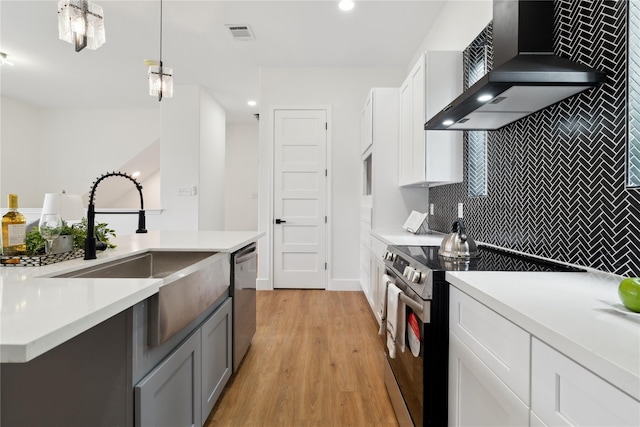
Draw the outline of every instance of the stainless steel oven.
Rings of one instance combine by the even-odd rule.
[[[407,306],[405,320],[408,324],[416,319],[420,346],[419,355],[415,357],[411,351],[397,352],[393,359],[386,350],[385,384],[400,426],[446,426],[448,405],[448,342],[449,286],[445,279],[446,271],[474,270],[479,271],[583,271],[572,267],[487,246],[478,246],[479,256],[470,260],[454,260],[438,256],[438,246],[389,246],[383,257],[386,267],[386,274],[402,291],[401,297]]]
[[[408,257],[400,256],[390,248],[385,256],[388,274],[402,291],[403,301],[406,306],[405,323],[418,325],[419,352],[417,357],[408,349],[403,352],[397,352],[395,358],[391,358],[386,351],[385,384],[400,426],[446,426],[447,420],[448,314],[449,289],[443,273],[431,271]],[[412,316],[419,321],[415,322],[409,321]]]

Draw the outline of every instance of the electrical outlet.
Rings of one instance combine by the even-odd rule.
[[[432,203],[430,203],[429,208],[429,213],[430,215],[434,215],[434,204]]]
[[[458,203],[458,218],[463,218],[463,203]]]

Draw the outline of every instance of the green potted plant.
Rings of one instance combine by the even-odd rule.
[[[83,218],[81,222],[77,224],[70,225],[63,221],[62,233],[58,239],[63,239],[72,240],[72,244],[69,245],[71,250],[81,249],[84,248],[84,241],[86,236],[87,224],[87,219]],[[36,226],[26,234],[27,256],[45,255],[45,241],[40,234]],[[95,223],[95,235],[98,240],[106,243],[108,248],[113,248],[116,246],[110,242],[110,238],[116,237],[115,230],[108,228],[108,223]]]

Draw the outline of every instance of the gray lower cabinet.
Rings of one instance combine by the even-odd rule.
[[[137,384],[134,389],[135,401],[135,427],[185,426],[200,427],[205,421],[231,375],[231,301],[229,297],[195,332]]]
[[[232,373],[232,305],[230,297],[201,327],[202,373],[202,421],[203,425],[216,403]]]

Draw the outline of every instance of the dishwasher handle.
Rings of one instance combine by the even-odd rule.
[[[234,264],[237,265],[247,261],[256,256],[256,245],[257,244],[253,243],[248,246],[234,253]]]

